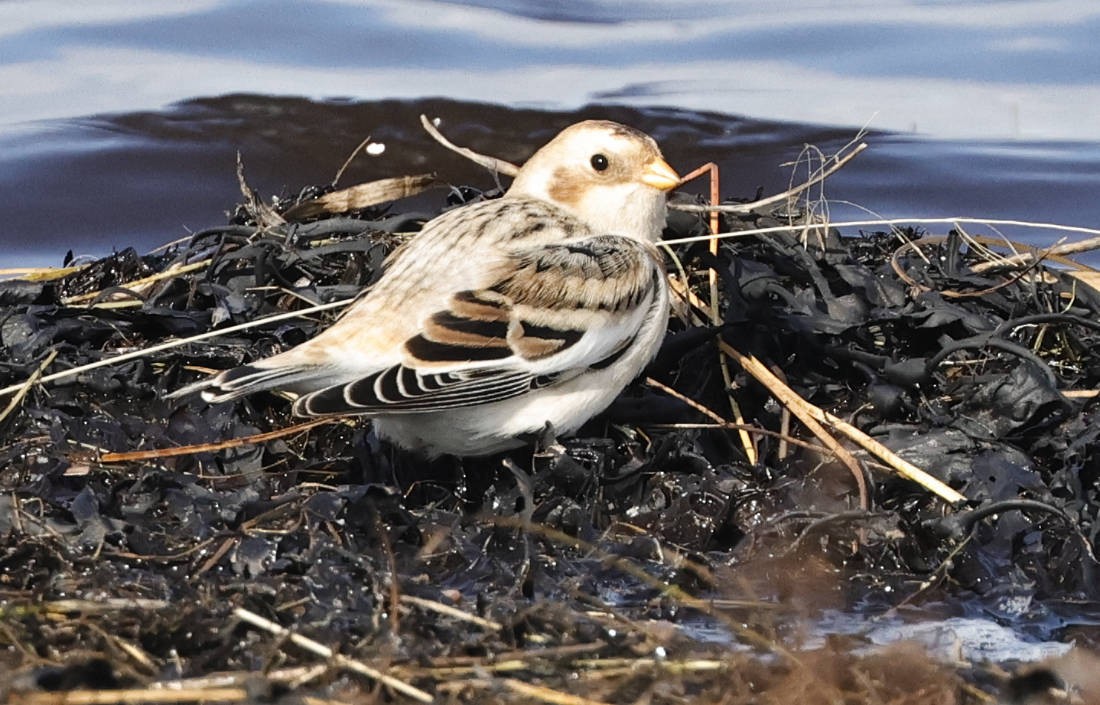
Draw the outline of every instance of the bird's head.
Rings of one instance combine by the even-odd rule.
[[[640,131],[611,121],[589,120],[569,126],[534,154],[521,168],[508,192],[509,196],[538,198],[562,207],[600,233],[618,234],[654,242],[659,238],[666,220],[666,193],[680,184],[680,177],[664,160],[655,140]]]

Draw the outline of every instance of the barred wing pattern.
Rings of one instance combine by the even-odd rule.
[[[428,315],[418,334],[405,341],[403,362],[345,384],[335,385],[303,396],[294,407],[300,415],[371,414],[427,412],[489,403],[515,397],[611,364],[632,344],[662,283],[663,269],[655,246],[625,237],[605,235],[562,244],[516,248],[500,271],[505,273],[488,287],[454,293],[446,309]]]

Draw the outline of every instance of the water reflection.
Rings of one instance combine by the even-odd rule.
[[[732,0],[542,3],[531,0],[323,2],[281,2],[142,3],[105,3],[82,9],[62,2],[0,3],[0,119],[6,122],[155,108],[190,97],[238,92],[364,99],[442,95],[460,99],[570,108],[600,99],[637,105],[658,103],[783,120],[923,132],[940,136],[997,138],[1100,139],[1100,49],[1093,40],[1100,28],[1100,6],[1088,0],[928,3],[911,0],[889,2],[737,1]]]
[[[565,124],[587,117],[605,117],[632,124],[656,136],[674,167],[684,172],[708,160],[720,163],[723,194],[742,197],[783,191],[792,177],[791,163],[807,143],[832,153],[854,137],[851,129],[762,121],[675,109],[634,109],[614,106],[594,107],[578,112],[547,112],[447,101],[322,102],[265,96],[238,95],[182,102],[171,109],[101,116],[0,137],[0,242],[5,266],[57,263],[68,248],[99,255],[130,244],[143,250],[220,222],[239,198],[234,169],[237,152],[242,154],[249,183],[267,196],[330,181],[348,154],[366,135],[388,146],[382,156],[358,158],[344,176],[343,185],[394,175],[437,171],[445,181],[491,187],[494,180],[483,170],[434,144],[419,127],[419,113],[443,117],[446,133],[459,143],[518,163]],[[1015,143],[933,140],[889,133],[867,135],[872,148],[829,180],[825,195],[838,201],[832,209],[833,218],[866,217],[868,211],[884,216],[968,216],[1054,222],[1088,226],[1100,221],[1095,195],[1100,189],[1100,143]],[[403,208],[439,209],[446,193],[435,190]],[[1006,232],[1038,244],[1051,244],[1057,236]]]
[[[655,133],[682,170],[712,159],[722,164],[724,191],[732,196],[783,190],[791,175],[785,164],[808,142],[829,151],[849,140],[863,123],[895,134],[875,133],[870,151],[830,181],[828,195],[886,216],[956,214],[1092,225],[1100,221],[1095,195],[1100,181],[1100,48],[1100,5],[1086,0],[992,0],[968,2],[778,0],[634,0],[546,4],[528,0],[317,2],[207,0],[183,5],[165,0],[76,4],[58,1],[0,4],[0,241],[6,262],[56,263],[68,247],[97,254],[131,244],[146,248],[219,221],[237,196],[232,164],[241,150],[253,184],[268,194],[328,180],[351,148],[369,133],[392,144],[385,158],[358,162],[347,179],[366,179],[428,168],[449,169],[447,179],[486,184],[485,176],[444,154],[421,134],[415,116],[422,110],[447,118],[456,140],[515,161],[591,102],[641,108],[600,108],[582,114],[623,118]],[[550,114],[451,102],[414,102],[430,95],[565,112]]]

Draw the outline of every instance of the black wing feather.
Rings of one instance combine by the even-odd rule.
[[[296,402],[295,412],[302,415],[412,413],[470,406],[503,400],[524,394],[531,390],[535,378],[528,373],[508,370],[489,369],[466,373],[437,373],[421,374],[402,365],[396,365],[345,385],[337,385],[306,395]]]

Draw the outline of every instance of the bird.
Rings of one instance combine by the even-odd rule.
[[[504,196],[456,207],[432,219],[384,261],[382,276],[316,337],[272,356],[222,372],[176,391],[174,397],[198,391],[207,403],[222,403],[265,390],[294,391],[293,414],[306,417],[358,415],[370,417],[377,435],[427,458],[488,456],[520,447],[547,428],[566,436],[607,407],[656,355],[667,326],[669,298],[663,258],[656,245],[665,226],[667,194],[682,182],[651,137],[634,128],[606,120],[588,120],[568,126],[537,151],[519,169]]]

